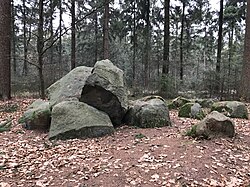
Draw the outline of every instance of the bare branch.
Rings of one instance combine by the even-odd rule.
[[[61,36],[65,35],[72,27],[68,27],[62,34],[56,37],[53,41],[54,42],[49,43],[51,44],[49,45],[43,50],[42,55],[46,53],[46,51],[50,49],[58,40]],[[85,14],[84,17],[83,17],[75,22],[75,24],[79,23],[94,13],[100,9],[104,7],[105,4],[103,2],[103,4],[97,7],[91,11]],[[49,41],[51,39],[50,36],[48,40],[47,38],[45,42]],[[109,4],[111,1],[113,0],[109,0]]]

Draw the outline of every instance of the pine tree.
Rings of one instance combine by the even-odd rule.
[[[164,7],[164,12],[165,16],[164,23],[164,44],[163,59],[163,63],[162,74],[167,75],[169,72],[169,49],[170,39],[169,26],[170,22],[169,17],[170,1],[171,0],[165,0]]]
[[[103,45],[104,59],[108,59],[109,57],[109,0],[105,0],[104,3],[104,17],[103,32]]]
[[[250,101],[250,83],[249,85],[250,77],[250,52],[249,54],[250,48],[250,4],[248,0],[247,4],[247,8],[246,25],[245,41],[244,56],[244,62],[243,67],[241,84],[241,88],[240,92],[241,98],[247,101]]]
[[[10,99],[11,97],[11,86],[10,82],[11,72],[10,62],[11,58],[11,1],[9,0],[1,0],[0,3],[0,99]]]

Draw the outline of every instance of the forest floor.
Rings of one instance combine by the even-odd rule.
[[[29,187],[41,187],[45,186],[66,187],[128,187],[139,186],[143,187],[164,186],[243,186],[250,186],[250,120],[233,119],[236,126],[236,134],[235,138],[231,139],[224,138],[211,140],[197,140],[184,136],[186,130],[188,130],[198,120],[183,118],[179,118],[176,111],[169,111],[173,126],[169,127],[149,129],[142,129],[125,126],[118,128],[114,134],[110,136],[100,138],[80,140],[78,139],[63,141],[48,141],[48,133],[25,130],[17,121],[27,107],[34,99],[14,99],[8,102],[0,102],[0,106],[16,106],[17,110],[11,113],[0,112],[0,124],[3,119],[9,118],[13,118],[13,126],[10,131],[6,132],[0,133],[0,187],[16,187],[20,186]]]

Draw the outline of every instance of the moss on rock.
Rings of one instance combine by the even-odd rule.
[[[179,110],[178,115],[180,117],[192,118],[201,120],[202,119],[206,116],[205,115],[203,111],[198,103],[186,103],[186,104],[182,106]]]
[[[187,103],[189,103],[192,101],[183,97],[180,96],[176,98],[171,101],[168,105],[169,110],[173,109],[177,109],[177,108],[181,107]]]
[[[211,110],[212,111],[217,111],[224,114],[225,115],[232,118],[237,118],[248,119],[248,112],[246,107],[244,103],[236,101],[223,101],[221,102],[217,102],[212,105]]]

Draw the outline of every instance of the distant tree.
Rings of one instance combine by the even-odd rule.
[[[74,69],[76,66],[76,30],[75,26],[76,22],[75,13],[75,0],[71,0],[71,69]]]
[[[95,11],[94,16],[94,26],[95,40],[95,51],[94,49],[95,53],[94,63],[96,63],[98,59],[98,13],[99,12]],[[95,0],[94,3],[97,4],[97,1]]]
[[[27,13],[26,8],[27,10],[26,4],[26,0],[22,0],[22,12],[23,20],[22,18],[23,26],[23,50],[24,56],[23,63],[24,61],[23,70],[23,75],[27,76],[28,72],[28,61],[27,63],[28,57],[27,59],[28,53],[28,49],[27,32]]]
[[[9,0],[1,0],[0,3],[0,99],[10,99],[11,97],[11,84],[10,80],[11,74],[11,68],[10,64],[11,58],[11,1]]]
[[[44,4],[43,0],[39,0],[39,15],[38,28],[37,43],[38,61],[38,66],[37,66],[39,74],[40,84],[41,98],[44,99],[45,97],[45,85],[43,71],[43,65],[44,47],[44,30],[43,26],[44,22]]]
[[[58,46],[59,50],[58,48],[59,54],[59,64],[61,70],[62,62],[62,25],[63,27],[62,23],[63,19],[62,16],[63,12],[62,7],[62,0],[59,0],[58,4],[59,2],[59,40],[58,44],[59,42]]]
[[[51,48],[49,50],[49,63],[51,64],[55,62],[53,62],[54,60],[54,48],[53,44],[54,36],[53,38],[54,33],[53,26],[53,19],[55,18],[53,18],[55,10],[55,2],[54,0],[50,0],[49,7],[49,28],[50,42]]]
[[[215,91],[216,93],[220,93],[220,88],[221,90],[220,86],[221,82],[220,81],[221,65],[221,53],[222,49],[223,45],[222,47],[223,33],[223,15],[224,9],[223,4],[223,0],[220,0],[220,5],[219,20],[219,24],[218,22],[219,26],[218,37],[217,54],[216,71],[216,86]]]
[[[150,50],[151,43],[150,45],[151,37],[151,31],[150,14],[150,0],[145,0],[143,9],[145,16],[144,14],[144,19],[146,24],[144,30],[144,40],[145,44],[144,49],[144,83],[145,88],[148,89],[149,83],[149,75],[150,55]]]
[[[137,1],[135,0],[133,2],[133,9],[132,13],[133,17],[132,21],[133,25],[132,30],[133,33],[131,42],[133,46],[133,52],[132,69],[132,75],[133,79],[132,84],[134,87],[136,84],[136,60],[137,44],[137,36],[136,29],[137,25],[136,20],[136,9]]]
[[[249,102],[250,100],[250,63],[250,4],[248,0],[247,4],[247,8],[246,25],[245,40],[244,57],[244,61],[243,66],[241,83],[240,94],[241,98]]]
[[[164,7],[164,41],[163,58],[163,64],[162,73],[163,75],[167,75],[169,72],[169,51],[170,37],[169,24],[170,26],[169,14],[170,4],[170,0],[165,0]]]
[[[186,0],[182,0],[182,9],[181,24],[181,29],[180,44],[180,80],[183,81],[184,71],[184,66],[183,68],[184,64],[183,65],[184,58],[183,60],[184,52],[184,47],[183,43],[184,37],[184,32],[185,16]]]

